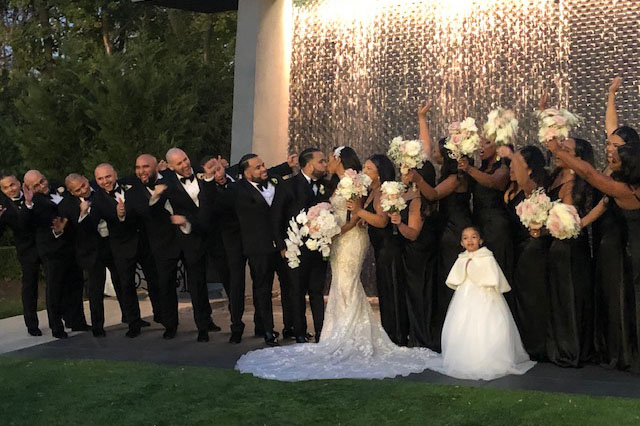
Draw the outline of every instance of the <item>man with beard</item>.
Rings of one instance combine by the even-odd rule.
[[[33,336],[41,336],[37,314],[37,307],[39,272],[41,261],[36,248],[35,239],[35,230],[28,226],[26,222],[27,216],[24,195],[21,190],[20,181],[13,175],[3,173],[0,177],[0,189],[4,196],[0,201],[0,226],[7,226],[12,230],[15,247],[22,274],[22,285],[21,294],[24,320],[29,334]]]
[[[327,162],[323,153],[318,148],[310,148],[301,152],[299,156],[300,173],[285,182],[275,198],[273,204],[273,216],[277,235],[276,244],[284,259],[286,249],[285,240],[289,221],[297,216],[301,210],[309,208],[317,204],[328,200],[323,179],[326,174]],[[327,263],[319,252],[301,247],[300,266],[294,269],[289,268],[294,315],[294,331],[297,343],[303,343],[307,341],[306,303],[305,296],[309,294],[310,303],[315,331],[315,339],[318,343],[324,319],[324,300],[323,293],[326,275]]]
[[[65,232],[68,219],[60,217],[59,206],[64,197],[58,192],[50,193],[48,180],[38,170],[30,170],[25,174],[23,190],[25,206],[30,210],[28,223],[35,228],[35,236],[38,253],[43,261],[47,286],[46,293],[47,312],[49,321],[49,325],[55,338],[63,339],[68,337],[64,329],[63,316],[68,327],[75,331],[84,331],[88,330],[84,314],[82,302],[83,285],[82,272],[75,262],[74,244],[72,232]]]

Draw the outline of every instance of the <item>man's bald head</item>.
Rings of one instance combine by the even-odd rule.
[[[75,173],[70,173],[65,179],[65,185],[67,189],[72,195],[77,197],[88,198],[91,193],[91,188],[89,182],[87,178],[79,174]]]
[[[142,154],[136,158],[135,171],[136,175],[142,183],[146,184],[155,182],[157,178],[157,173],[158,163],[157,159],[153,156],[149,154]]]
[[[48,182],[46,178],[40,171],[36,170],[30,170],[25,173],[23,180],[27,187],[36,192],[44,194],[49,194],[49,186]]]
[[[103,189],[108,192],[112,191],[115,187],[117,182],[117,174],[115,170],[111,164],[107,163],[101,163],[95,168],[94,175],[97,184]]]
[[[178,174],[183,177],[188,177],[193,173],[191,165],[189,158],[184,151],[178,148],[172,148],[167,151],[166,156],[166,160],[169,166],[169,168]]]

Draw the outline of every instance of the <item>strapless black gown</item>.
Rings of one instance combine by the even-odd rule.
[[[547,355],[550,361],[562,367],[578,367],[583,363],[590,360],[592,354],[593,340],[593,291],[590,265],[591,261],[588,234],[584,229],[577,238],[561,240],[551,237],[551,243],[548,254],[549,332],[547,338]],[[549,197],[553,200],[559,199],[560,186],[549,192]]]
[[[512,226],[512,234],[514,238],[514,267],[513,280],[511,284],[514,315],[525,348],[533,360],[540,361],[546,360],[546,339],[549,320],[549,302],[547,290],[547,258],[550,242],[549,236],[542,236],[538,238],[531,237],[527,228],[523,226],[515,211],[516,206],[526,198],[522,190],[508,204],[508,209]]]
[[[453,294],[453,290],[446,286],[445,282],[448,275],[459,254],[463,251],[461,244],[461,235],[463,230],[472,224],[470,206],[470,192],[455,192],[439,201],[439,221],[441,225],[437,271],[437,285],[435,305],[435,316],[433,324],[434,333],[439,343],[443,324],[449,304]]]

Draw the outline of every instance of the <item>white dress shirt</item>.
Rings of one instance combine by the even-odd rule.
[[[275,195],[275,187],[272,183],[267,181],[267,186],[264,190],[259,187],[259,184],[251,181],[249,182],[258,190],[269,206],[271,206]]]

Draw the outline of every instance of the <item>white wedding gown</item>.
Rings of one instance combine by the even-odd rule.
[[[249,373],[262,378],[286,381],[295,381],[317,379],[357,378],[380,379],[420,372],[435,365],[441,364],[439,355],[426,348],[409,348],[396,346],[389,338],[381,325],[380,320],[371,308],[360,280],[360,272],[369,243],[368,232],[364,229],[357,227],[336,238],[332,244],[330,258],[332,280],[320,342],[316,344],[299,344],[282,347],[267,348],[250,352],[242,356],[236,364],[236,369],[243,373]],[[335,211],[344,223],[346,216],[345,198],[334,196],[331,201]]]

